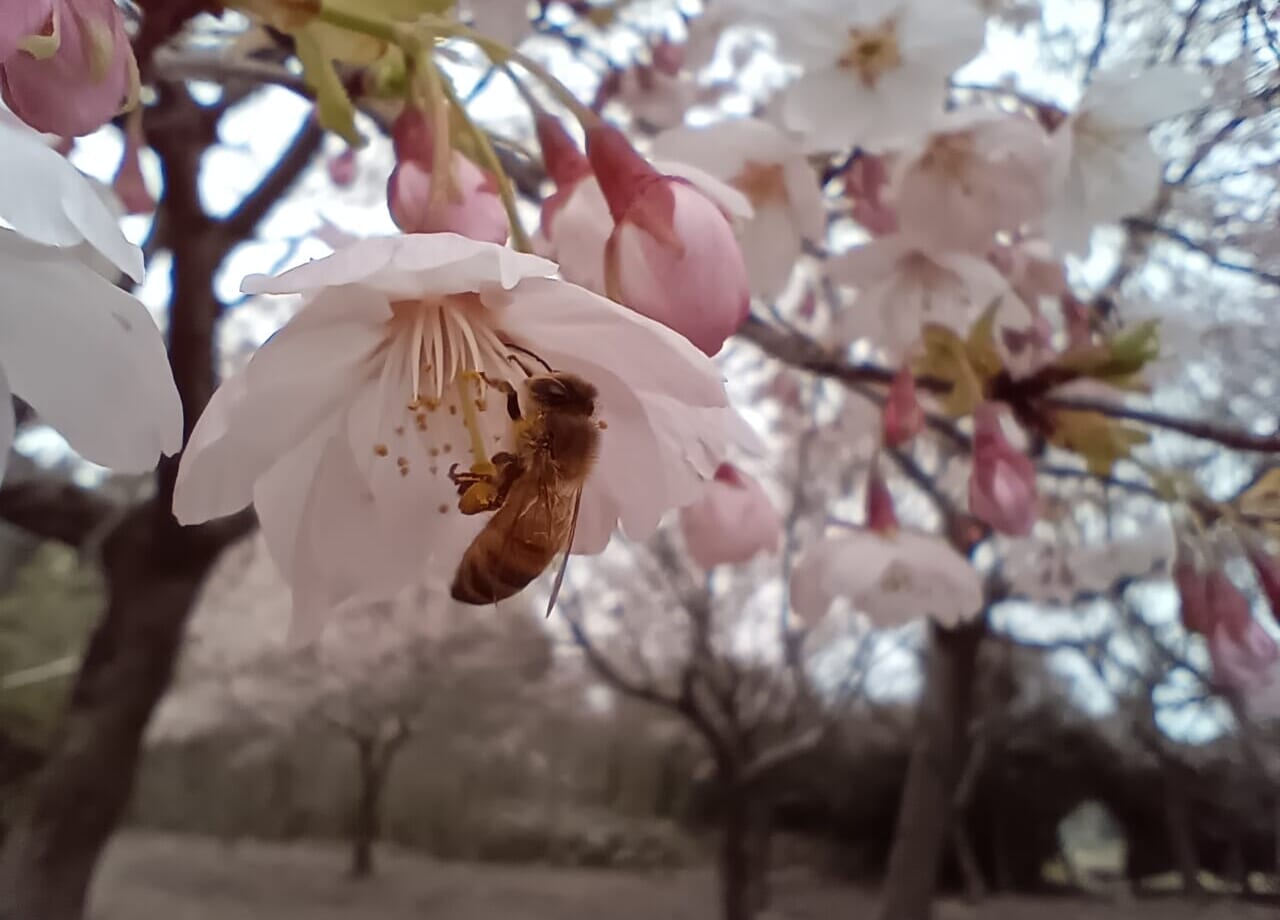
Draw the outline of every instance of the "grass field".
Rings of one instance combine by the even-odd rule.
[[[440,863],[384,847],[377,879],[353,884],[343,875],[346,853],[339,845],[311,844],[284,846],[246,842],[228,846],[209,839],[131,832],[119,836],[110,850],[94,891],[93,920],[449,920],[575,920],[598,917],[613,920],[710,920],[716,916],[713,876],[706,870],[644,873]],[[1277,917],[1276,909],[1217,900],[1202,905],[1170,901],[1039,900],[1018,898],[993,900],[978,907],[947,901],[936,914],[939,920],[1257,920]],[[873,899],[865,892],[790,870],[775,877],[775,903],[766,920],[861,920],[872,917]]]

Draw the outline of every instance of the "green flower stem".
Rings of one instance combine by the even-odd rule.
[[[575,118],[586,127],[598,121],[598,116],[578,99],[568,88],[542,65],[531,58],[464,25],[442,17],[424,16],[419,21],[421,25],[436,33],[466,40],[478,46],[494,64],[504,69],[505,62],[514,62],[542,82],[558,101],[573,113]]]
[[[440,83],[446,96],[458,114],[465,129],[475,142],[484,166],[496,179],[500,197],[507,215],[514,249],[524,252],[532,252],[532,246],[520,220],[515,193],[510,179],[499,160],[488,135],[474,123],[448,80],[441,78]]]
[[[422,44],[413,30],[395,22],[380,18],[367,16],[331,6],[326,0],[321,0],[320,10],[314,15],[321,21],[347,31],[365,35],[403,48],[408,55],[413,56],[421,50]]]

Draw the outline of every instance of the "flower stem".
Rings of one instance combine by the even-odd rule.
[[[522,252],[532,252],[532,246],[519,215],[515,193],[510,178],[499,160],[488,135],[473,121],[448,80],[442,78],[440,82],[444,93],[458,115],[464,128],[476,144],[483,165],[494,177],[497,183],[499,194],[508,218],[514,248]]]
[[[408,55],[412,56],[421,50],[422,44],[414,30],[405,27],[401,24],[381,18],[368,16],[345,9],[336,8],[327,0],[320,0],[320,7],[314,16],[319,20],[349,32],[366,35],[379,40],[402,47]]]
[[[422,26],[442,35],[447,35],[471,42],[483,51],[495,65],[505,70],[505,62],[514,62],[542,82],[561,104],[565,106],[584,127],[598,121],[598,115],[577,99],[572,91],[542,65],[526,55],[453,20],[432,16],[423,16],[419,21]]]

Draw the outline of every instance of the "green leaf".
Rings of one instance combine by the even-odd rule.
[[[1049,439],[1051,443],[1080,455],[1085,461],[1089,472],[1098,476],[1110,476],[1116,462],[1131,455],[1132,448],[1149,441],[1150,436],[1145,429],[1114,421],[1097,412],[1061,410],[1053,414],[1053,431]]]
[[[925,353],[913,363],[913,371],[919,378],[931,377],[951,384],[949,392],[940,398],[941,407],[949,415],[957,417],[969,414],[983,399],[983,382],[972,366],[968,345],[952,329],[936,324],[926,324],[922,331],[921,340]]]
[[[297,55],[304,69],[304,79],[316,96],[316,114],[322,126],[340,135],[352,146],[361,147],[367,143],[357,130],[354,122],[355,108],[335,68],[333,59],[327,52],[312,25],[308,25],[294,34]]]

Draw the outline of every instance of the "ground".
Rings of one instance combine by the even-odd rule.
[[[282,846],[246,842],[230,845],[200,838],[129,832],[114,841],[95,889],[92,920],[346,920],[508,920],[571,920],[582,917],[607,917],[614,920],[702,920],[715,917],[713,879],[707,871],[640,873],[440,863],[402,852],[382,852],[379,878],[356,884],[344,878],[345,852],[341,847],[318,844]],[[1165,901],[1133,901],[999,899],[977,907],[947,902],[937,913],[937,920],[1258,920],[1276,917],[1275,909],[1218,900],[1204,906]],[[872,900],[866,893],[789,870],[775,879],[776,903],[767,920],[817,920],[871,917]]]

